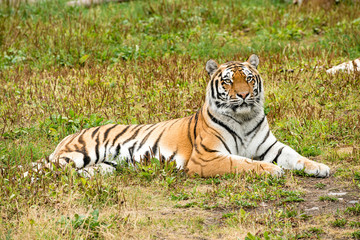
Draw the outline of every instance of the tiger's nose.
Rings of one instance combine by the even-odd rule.
[[[237,93],[237,96],[243,98],[241,99],[245,99],[249,94],[249,92],[241,92]]]

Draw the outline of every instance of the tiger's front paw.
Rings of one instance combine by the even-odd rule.
[[[270,163],[262,162],[263,163],[259,163],[260,173],[266,172],[267,173],[271,174],[272,176],[281,177],[284,173],[283,169],[280,167],[274,164]]]
[[[295,170],[304,170],[305,173],[313,175],[317,177],[328,177],[330,174],[330,169],[327,165],[310,160],[306,158],[301,158],[303,159],[298,160],[295,166]]]

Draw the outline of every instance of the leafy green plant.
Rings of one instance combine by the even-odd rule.
[[[337,219],[331,222],[331,224],[332,226],[341,228],[345,226],[347,224],[348,220],[346,219]]]
[[[356,203],[354,206],[348,207],[345,209],[345,213],[351,214],[357,216],[359,216],[360,214],[360,203]]]
[[[321,189],[325,188],[326,186],[326,184],[320,183],[316,183],[315,186],[316,188]]]
[[[339,200],[338,198],[329,196],[320,196],[319,199],[321,201],[328,201],[335,202]]]
[[[352,238],[355,239],[360,239],[360,231],[353,231],[355,232],[351,233]]]
[[[100,210],[96,209],[93,211],[87,216],[76,214],[75,214],[73,218],[62,216],[58,223],[62,225],[65,229],[69,229],[70,232],[73,229],[81,229],[90,230],[94,237],[98,237],[98,231],[101,226],[106,226],[106,224],[98,220],[99,216],[99,211]]]
[[[360,222],[358,221],[351,221],[350,223],[349,221],[349,225],[354,228],[360,228]]]

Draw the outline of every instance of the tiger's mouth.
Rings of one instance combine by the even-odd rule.
[[[243,101],[242,103],[232,103],[230,104],[230,108],[234,111],[235,111],[247,108],[251,108],[255,105],[254,104],[250,102],[251,103]]]

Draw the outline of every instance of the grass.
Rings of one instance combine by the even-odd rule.
[[[339,199],[335,197],[325,196],[320,196],[319,199],[321,201],[329,201],[334,202],[339,201]]]
[[[160,238],[173,239],[179,236],[188,239],[267,239],[350,238],[359,239],[358,225],[359,204],[347,205],[347,201],[359,199],[360,153],[359,98],[358,73],[349,74],[327,75],[324,69],[360,56],[360,6],[358,1],[345,0],[330,6],[296,6],[281,0],[257,1],[133,1],[100,5],[92,8],[66,7],[64,0],[56,0],[15,6],[0,5],[0,150],[0,239],[29,239],[130,238],[143,239]],[[330,165],[333,175],[328,179],[311,178],[301,171],[287,172],[285,176],[279,179],[251,174],[231,175],[206,179],[188,177],[171,163],[162,164],[155,159],[136,168],[121,165],[113,176],[88,178],[79,177],[71,167],[31,176],[37,181],[20,178],[30,163],[50,154],[62,138],[81,129],[111,123],[150,123],[187,116],[196,112],[203,102],[208,77],[204,68],[206,61],[211,58],[219,62],[231,60],[246,60],[251,53],[259,54],[261,60],[259,68],[266,90],[266,111],[273,133],[282,141],[306,156]],[[327,194],[337,190],[349,192],[342,202],[327,198]],[[336,150],[350,146],[354,149],[348,155]],[[318,206],[322,211],[307,211]]]

